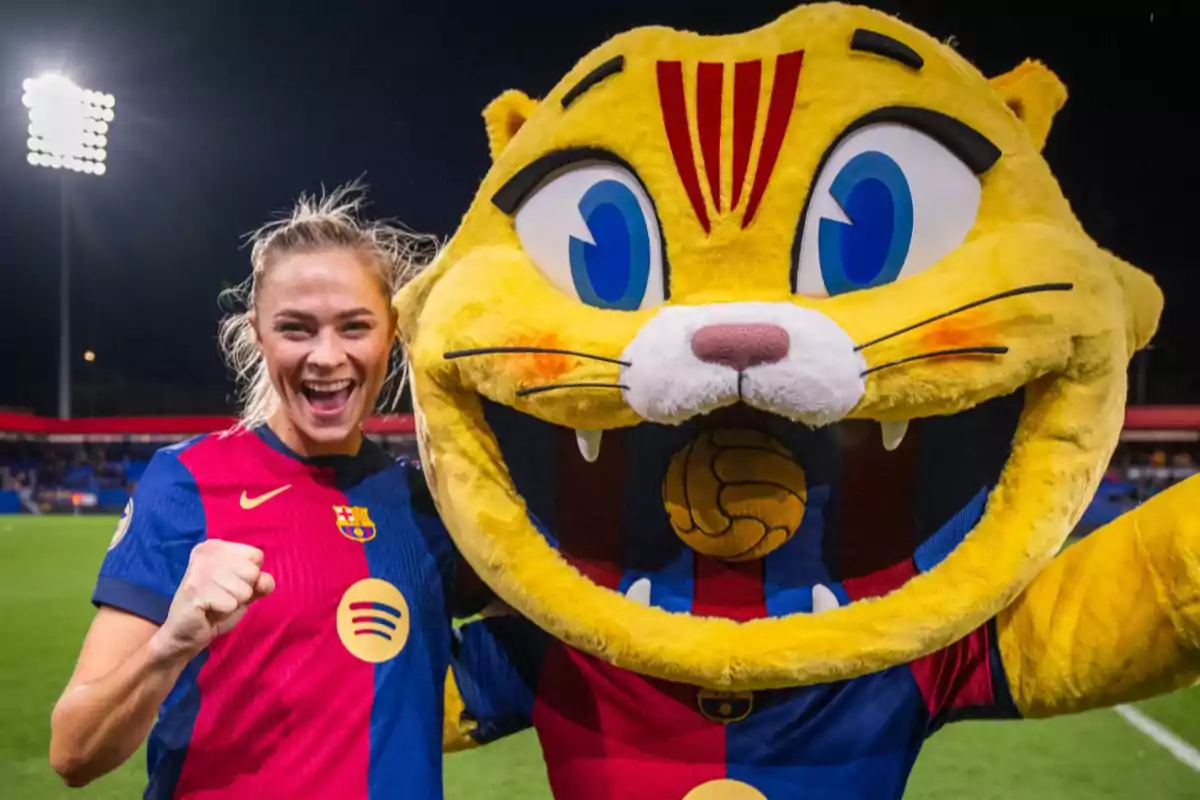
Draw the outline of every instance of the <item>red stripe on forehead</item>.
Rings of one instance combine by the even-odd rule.
[[[680,62],[657,62],[657,77],[661,109],[666,133],[676,168],[697,218],[706,233],[711,232],[710,223],[700,187],[690,135],[684,91],[682,66]]]
[[[803,57],[803,50],[782,55],[777,58],[769,108],[764,130],[764,136],[753,185],[742,224],[743,230],[753,221],[777,160],[793,109]]]
[[[720,185],[720,161],[723,83],[724,65],[719,63],[701,63],[698,68],[697,93],[697,121],[700,145],[710,189],[711,197],[715,208],[719,213],[722,207]]]

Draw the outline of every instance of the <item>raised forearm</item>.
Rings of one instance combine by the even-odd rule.
[[[51,765],[69,786],[83,786],[123,764],[144,742],[156,718],[157,712],[187,663],[187,655],[169,652],[154,637],[116,668],[101,678],[68,688],[52,713],[50,757]]]

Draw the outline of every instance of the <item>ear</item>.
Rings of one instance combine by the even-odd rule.
[[[1164,297],[1161,289],[1149,274],[1112,255],[1117,278],[1122,286],[1126,313],[1127,339],[1130,345],[1130,354],[1145,347],[1156,333],[1164,304]]]
[[[258,326],[259,321],[255,310],[252,309],[247,312],[246,317],[251,333],[253,340],[256,345],[261,346],[261,337],[259,333]]]
[[[487,106],[483,112],[491,156],[494,162],[524,124],[534,113],[538,105],[537,101],[518,90],[509,90],[504,92]]]
[[[1052,126],[1054,117],[1067,101],[1067,89],[1057,76],[1040,61],[1028,60],[1009,72],[991,79],[990,83],[1000,95],[1009,108],[1025,126],[1039,150],[1043,148]]]

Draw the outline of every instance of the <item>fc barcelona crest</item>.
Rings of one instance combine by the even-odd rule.
[[[364,507],[346,506],[333,506],[338,529],[343,536],[357,542],[368,542],[376,537],[376,528],[369,516],[368,509]]]

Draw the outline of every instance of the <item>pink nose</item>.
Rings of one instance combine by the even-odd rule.
[[[790,340],[787,331],[778,325],[737,323],[708,325],[701,328],[693,334],[691,345],[694,355],[703,362],[721,364],[742,371],[752,366],[777,362],[785,358],[789,352]]]

